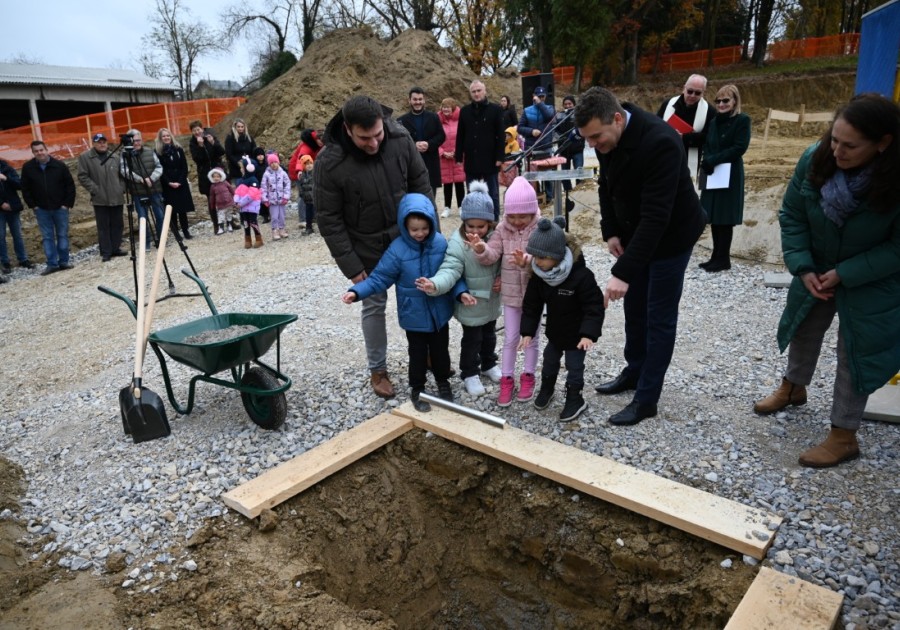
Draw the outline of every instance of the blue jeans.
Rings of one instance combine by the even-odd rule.
[[[14,250],[19,263],[26,262],[28,259],[21,231],[21,225],[20,212],[0,210],[0,262],[4,266],[9,266],[10,264],[6,239],[6,227],[8,226],[12,237]]]
[[[682,294],[685,272],[692,252],[688,250],[682,254],[662,260],[652,260],[630,284],[624,298],[625,338],[624,354],[627,364],[625,371],[630,379],[637,376],[637,388],[633,400],[647,404],[656,404],[660,398],[665,376],[673,354],[676,336],[680,298]]]
[[[35,208],[36,219],[42,236],[42,243],[48,267],[55,267],[69,263],[69,239],[68,235],[69,223],[69,210],[61,208],[51,210]]]
[[[149,202],[154,216],[155,222],[148,219],[146,245],[149,249],[150,243],[159,243],[159,232],[162,228],[164,219],[163,199],[161,193],[153,193],[149,195]],[[147,218],[147,214],[144,202],[148,197],[147,195],[135,195],[133,198],[135,208],[140,219],[142,217]]]

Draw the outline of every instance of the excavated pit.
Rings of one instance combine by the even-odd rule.
[[[274,532],[247,531],[250,547],[241,552],[241,562],[262,563],[248,572],[261,579],[267,568],[283,589],[287,580],[299,602],[326,594],[356,611],[363,627],[434,628],[722,628],[752,581],[756,571],[742,562],[739,554],[557,484],[416,429],[277,508],[277,526]],[[258,627],[289,626],[304,619],[299,608],[278,597],[278,606],[256,608],[256,594],[246,591],[241,611],[220,609],[211,621],[227,625],[253,620]],[[720,566],[727,557],[733,561],[731,569]],[[268,588],[261,580],[255,588]]]

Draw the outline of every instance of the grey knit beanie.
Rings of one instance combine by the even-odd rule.
[[[545,217],[539,220],[535,229],[529,238],[526,251],[533,256],[550,258],[556,260],[561,260],[565,259],[566,243],[566,236],[564,231],[565,223],[565,217],[557,216],[552,222]]]
[[[491,222],[495,221],[493,202],[489,194],[489,189],[487,184],[483,181],[474,181],[470,184],[468,193],[463,200],[460,209],[460,214],[462,221],[473,219],[482,220]]]

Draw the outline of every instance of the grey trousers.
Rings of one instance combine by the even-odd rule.
[[[367,357],[368,367],[371,372],[386,371],[387,338],[385,314],[387,299],[387,292],[375,294],[362,300],[361,323]]]
[[[785,377],[792,383],[805,386],[810,383],[818,361],[824,337],[836,314],[836,305],[834,300],[822,301],[818,299],[807,316],[799,326],[790,342],[788,354],[788,367]],[[843,336],[839,329],[838,336],[837,357],[838,361],[834,386],[831,416],[831,425],[848,430],[858,430],[869,395],[859,394],[853,386]]]

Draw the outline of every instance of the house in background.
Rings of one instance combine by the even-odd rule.
[[[175,99],[176,87],[128,69],[93,68],[24,64],[0,63],[0,130],[28,125],[30,121],[36,124],[118,109],[125,107],[171,101]]]
[[[240,83],[230,80],[218,80],[204,79],[197,84],[193,91],[193,99],[221,98],[226,98],[240,95],[243,87]]]

